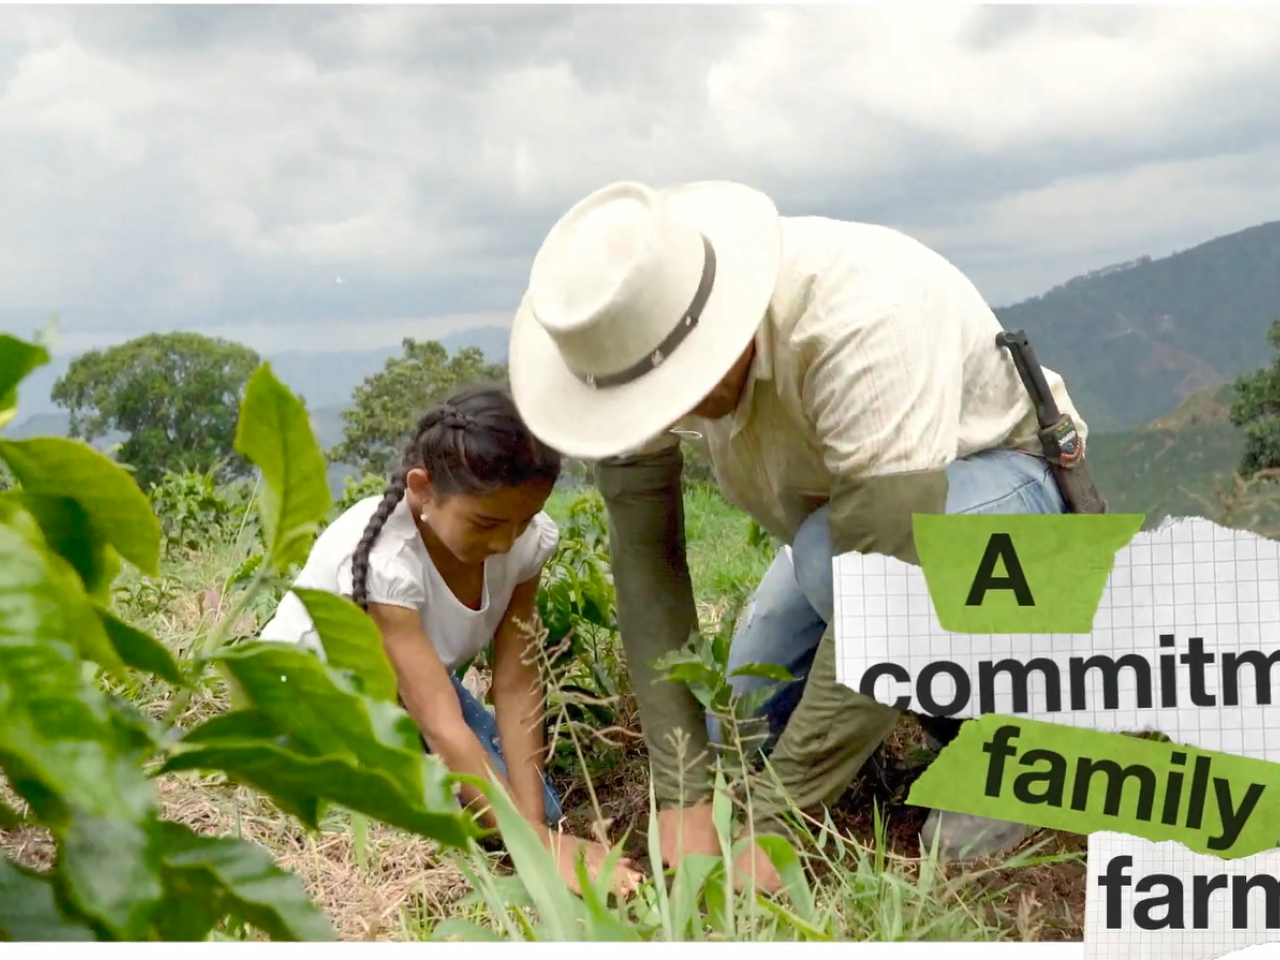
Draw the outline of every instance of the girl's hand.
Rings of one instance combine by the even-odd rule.
[[[559,871],[562,878],[573,892],[578,895],[582,893],[578,880],[576,866],[580,854],[584,857],[587,874],[594,881],[598,879],[604,862],[610,851],[609,847],[596,841],[583,839],[557,831],[547,833],[549,848],[556,857]],[[635,892],[644,878],[633,860],[623,857],[616,863],[609,881],[609,889],[618,896],[625,897]]]

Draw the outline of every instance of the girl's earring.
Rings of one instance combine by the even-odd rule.
[[[429,516],[428,511],[424,507],[420,514],[420,518],[423,523],[428,522]]]

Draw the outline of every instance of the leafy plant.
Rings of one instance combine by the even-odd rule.
[[[539,612],[548,634],[547,641],[552,649],[563,649],[556,659],[574,659],[591,652],[587,647],[597,631],[617,633],[616,603],[610,566],[608,534],[603,503],[598,496],[585,495],[576,499],[569,508],[567,521],[560,525],[560,536],[556,551],[546,565],[538,600]]]
[[[331,512],[331,518],[335,518],[339,515],[366,498],[373,496],[381,496],[386,490],[388,483],[387,478],[379,475],[365,474],[358,477],[348,477],[344,479],[342,495]]]
[[[1280,467],[1280,356],[1276,355],[1269,366],[1237,378],[1234,382],[1234,401],[1229,412],[1231,423],[1242,430],[1246,445],[1237,470],[1246,480],[1259,471]],[[1280,354],[1280,319],[1276,319],[1270,326],[1267,333],[1267,341],[1272,350]]]
[[[0,858],[0,940],[202,940],[228,919],[254,926],[275,939],[323,940],[333,936],[329,922],[309,900],[299,880],[275,866],[264,849],[239,839],[205,837],[161,818],[153,777],[183,771],[219,772],[259,790],[313,831],[327,808],[338,805],[457,848],[466,848],[482,831],[455,801],[453,779],[437,759],[423,754],[414,722],[397,706],[376,626],[355,606],[337,597],[306,598],[318,626],[327,662],[297,647],[259,642],[228,644],[230,627],[256,593],[252,588],[200,643],[191,662],[180,665],[160,642],[110,611],[111,587],[124,561],[155,577],[161,550],[160,522],[129,473],[80,441],[44,437],[21,441],[0,440],[0,455],[22,487],[0,495],[0,770],[26,810],[4,810],[6,820],[43,826],[57,847],[52,868],[43,872]],[[247,384],[235,438],[236,451],[261,469],[260,515],[267,555],[253,582],[263,581],[304,556],[330,503],[324,464],[301,403],[262,365]],[[153,675],[177,688],[168,716],[156,722],[103,690],[103,680],[128,678],[135,671]],[[212,669],[221,672],[235,693],[236,708],[185,731],[175,723]],[[0,398],[12,398],[18,382],[49,357],[43,348],[0,336]]]
[[[746,664],[732,671],[728,670],[728,655],[734,627],[734,618],[727,616],[713,638],[694,637],[680,650],[660,658],[655,665],[667,681],[685,684],[708,713],[740,723],[751,719],[774,693],[777,685],[794,679],[788,670],[775,664]],[[742,696],[735,696],[730,681],[738,676],[762,678],[770,683]]]
[[[560,538],[555,552],[546,565],[537,600],[543,627],[549,667],[558,677],[549,695],[549,708],[563,713],[566,719],[596,728],[610,727],[614,722],[617,702],[624,692],[623,670],[616,660],[617,612],[610,562],[608,535],[603,502],[594,492],[579,497],[570,504],[566,521],[560,525]],[[567,742],[559,744],[571,763]]]
[[[115,585],[113,592],[117,605],[134,618],[143,619],[154,617],[168,612],[181,593],[182,585],[180,581],[168,574],[160,574],[154,577],[142,577],[131,583]]]
[[[159,482],[151,486],[150,498],[153,509],[160,520],[166,550],[200,551],[213,540],[221,539],[238,526],[244,512],[237,513],[235,505],[225,495],[230,488],[218,486],[217,466],[205,472],[187,471],[180,472],[166,471]]]

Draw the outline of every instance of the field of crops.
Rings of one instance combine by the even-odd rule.
[[[344,502],[330,503],[323,462],[300,403],[264,369],[250,382],[236,444],[261,475],[237,486],[217,486],[208,476],[172,473],[146,498],[125,472],[75,440],[0,441],[18,488],[0,497],[0,705],[7,719],[0,737],[0,939],[572,939],[905,940],[1079,939],[1083,908],[1083,838],[1044,832],[1005,862],[947,868],[919,858],[915,838],[924,814],[902,802],[926,758],[906,720],[837,808],[801,844],[772,854],[787,886],[777,897],[735,891],[729,848],[730,793],[718,802],[726,856],[686,859],[676,874],[619,904],[592,888],[581,899],[567,892],[548,857],[501,796],[493,796],[507,848],[475,843],[473,822],[458,810],[436,761],[422,762],[411,720],[397,708],[371,622],[343,600],[308,600],[328,654],[327,667],[305,652],[253,642],[315,534],[350,501],[381,488],[377,478],[349,485]],[[647,840],[651,811],[645,756],[617,637],[602,504],[588,487],[558,491],[549,507],[563,533],[540,594],[549,675],[548,734],[555,747],[550,767],[573,829],[604,836],[653,872]],[[709,488],[686,490],[687,537],[705,642],[667,663],[669,672],[715,710],[727,706],[723,659],[736,612],[768,564],[773,548]],[[482,694],[487,670],[473,663],[464,682]],[[726,757],[726,782],[752,776]],[[21,370],[9,340],[4,376]]]

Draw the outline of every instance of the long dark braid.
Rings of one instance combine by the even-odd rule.
[[[459,494],[486,495],[504,488],[536,482],[555,483],[561,470],[561,455],[537,439],[526,427],[507,391],[496,387],[475,387],[461,391],[429,410],[418,422],[414,436],[404,450],[401,467],[390,480],[382,499],[362,534],[352,559],[352,599],[363,611],[368,609],[369,554],[385,525],[407,491],[407,472],[418,467],[428,471],[435,496],[445,498]]]

